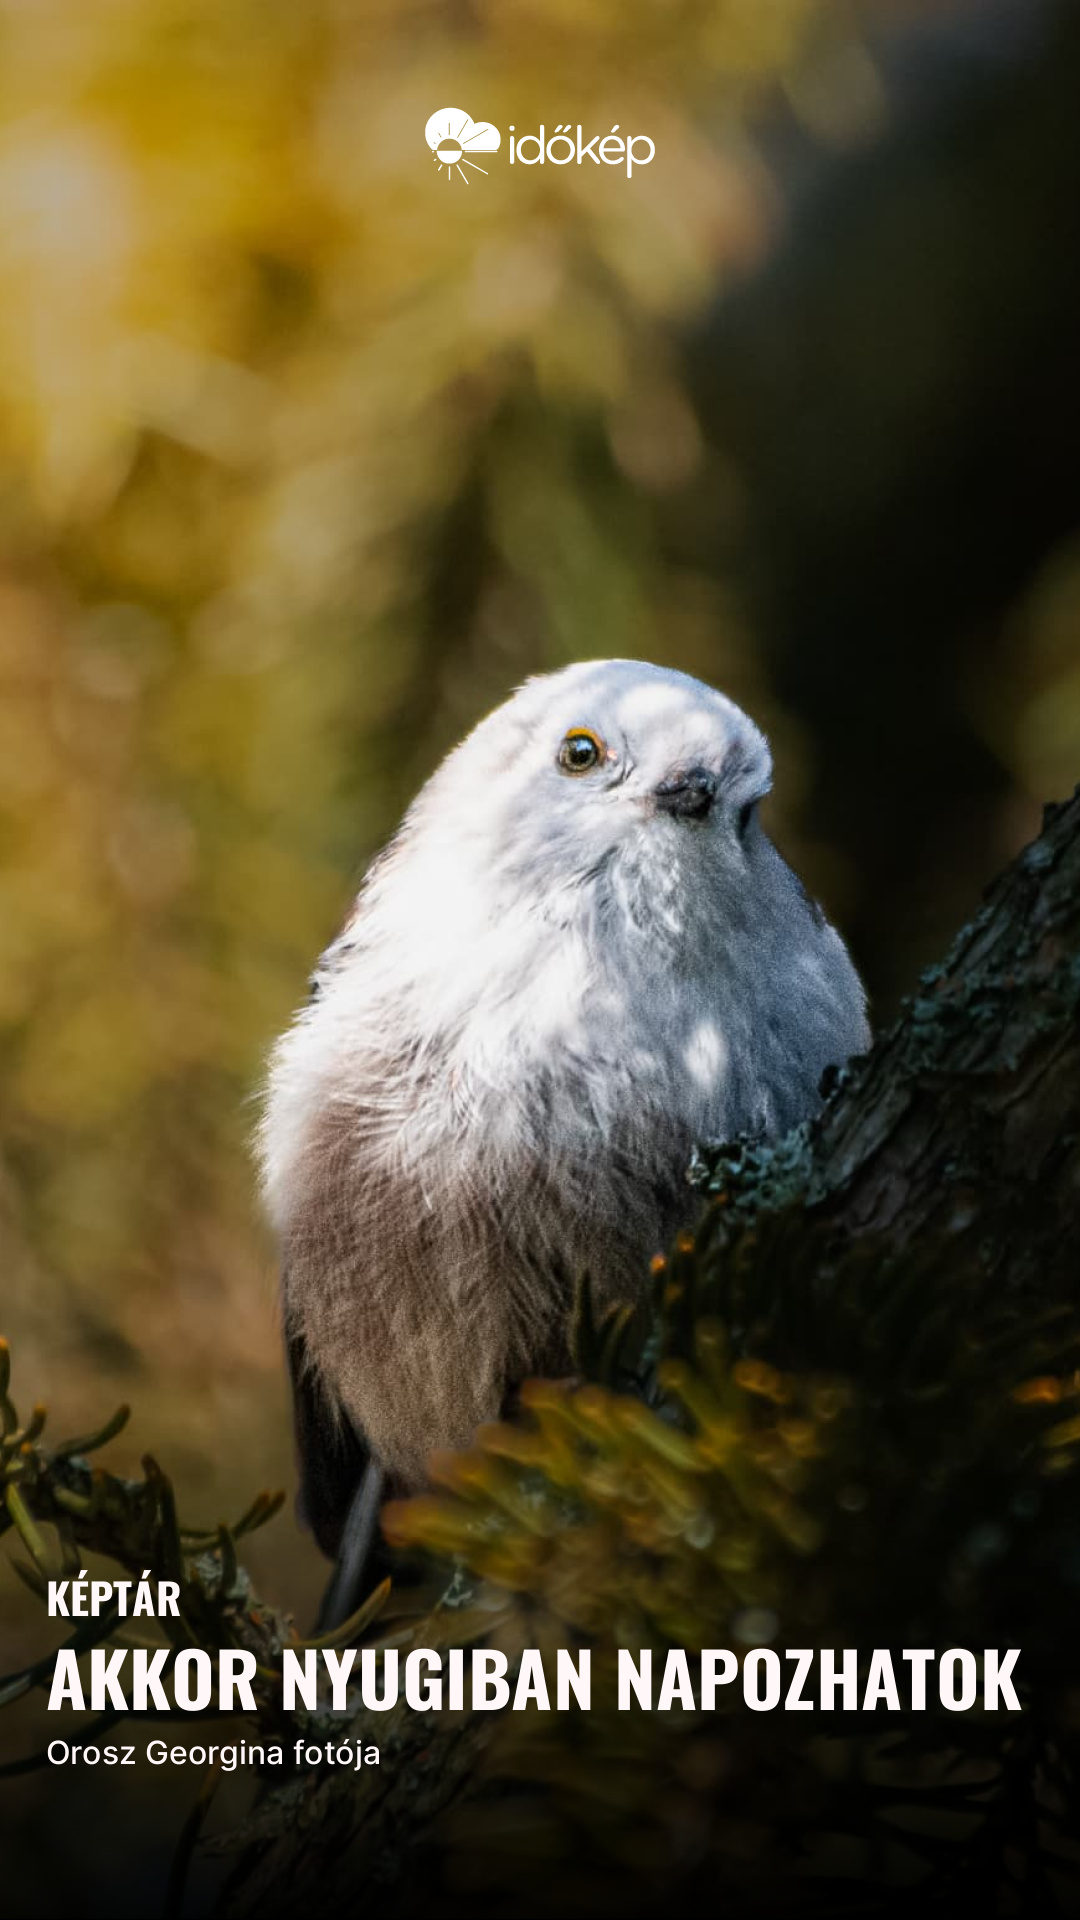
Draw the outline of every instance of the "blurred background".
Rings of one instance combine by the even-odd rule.
[[[173,1474],[186,1519],[234,1517],[259,1486],[293,1481],[271,1247],[258,1215],[249,1149],[263,1062],[372,855],[448,745],[528,673],[597,654],[640,655],[700,674],[744,703],[772,737],[777,769],[771,831],[849,937],[883,1023],[977,901],[982,887],[1080,776],[1080,114],[1080,9],[1029,0],[552,0],[393,0],[0,0],[0,1326],[13,1343],[16,1399],[47,1401],[55,1431],[80,1430],[131,1399],[136,1417],[110,1458],[122,1466],[151,1449]],[[510,167],[505,130],[578,123],[650,135],[657,155],[645,169]],[[324,1570],[289,1516],[251,1542],[250,1564],[267,1597],[307,1618]],[[445,104],[495,122],[505,140],[469,185],[437,172],[422,131]],[[0,1584],[6,1644],[41,1639],[34,1603]]]

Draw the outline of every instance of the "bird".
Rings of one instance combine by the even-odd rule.
[[[434,771],[367,872],[342,930],[316,964],[309,998],[272,1051],[260,1129],[262,1196],[280,1248],[282,1312],[292,1385],[302,1516],[338,1569],[322,1615],[332,1624],[358,1592],[384,1498],[421,1489],[434,1451],[466,1448],[480,1424],[506,1415],[524,1378],[567,1375],[574,1286],[587,1273],[597,1309],[643,1298],[653,1258],[688,1220],[696,1198],[686,1175],[697,1145],[777,1138],[820,1107],[823,1075],[869,1046],[866,993],[842,939],[768,837],[759,814],[773,777],[766,737],[733,700],[688,674],[640,661],[597,658],[531,678],[477,725]]]

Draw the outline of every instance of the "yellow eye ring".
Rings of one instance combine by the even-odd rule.
[[[592,771],[606,758],[607,750],[604,741],[592,729],[580,727],[569,730],[559,748],[557,763],[561,770],[571,775],[580,775]]]

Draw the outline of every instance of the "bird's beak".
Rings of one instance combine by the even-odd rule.
[[[704,766],[694,766],[674,772],[654,788],[653,797],[657,810],[681,818],[703,818],[708,814],[716,797],[718,783],[715,775]]]

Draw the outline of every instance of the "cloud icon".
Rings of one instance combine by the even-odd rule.
[[[467,182],[464,166],[483,174],[488,170],[477,166],[471,156],[480,153],[498,152],[501,142],[500,131],[490,123],[476,122],[463,110],[444,107],[430,117],[425,128],[425,138],[441,172],[444,166],[448,168],[448,178],[456,171]]]

